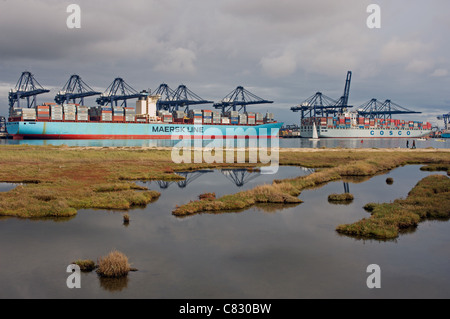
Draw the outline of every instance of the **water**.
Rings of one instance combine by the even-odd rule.
[[[407,195],[408,191],[421,179],[432,173],[420,171],[418,165],[397,168],[386,175],[377,176],[365,181],[349,182],[349,189],[356,199],[349,205],[333,205],[327,202],[328,194],[344,192],[343,181],[330,183],[319,189],[304,191],[299,197],[305,203],[291,206],[257,206],[238,213],[200,214],[179,219],[171,214],[175,206],[197,198],[202,192],[233,193],[255,184],[270,181],[268,176],[248,174],[248,180],[241,187],[218,171],[200,174],[183,187],[174,182],[162,190],[157,182],[143,184],[161,192],[161,198],[144,208],[135,209],[129,212],[131,220],[127,227],[122,224],[122,212],[98,210],[83,210],[75,217],[57,222],[8,218],[0,219],[0,270],[0,298],[283,298],[450,298],[450,245],[450,222],[424,221],[416,230],[402,235],[395,241],[358,240],[338,234],[335,229],[338,224],[354,222],[369,215],[361,207],[368,202],[388,202]],[[124,252],[139,271],[130,273],[127,279],[119,281],[101,281],[95,273],[82,274],[80,290],[66,288],[66,266],[75,259],[96,259],[107,254],[112,248]],[[381,268],[381,289],[368,289],[366,267],[371,264],[378,264]],[[282,167],[275,179],[309,173],[296,167]],[[393,186],[386,184],[386,177],[394,178]]]
[[[17,184],[9,183],[4,183],[0,182],[0,192],[5,192],[9,191],[13,189],[17,186]]]
[[[282,138],[278,140],[279,147],[284,148],[319,148],[323,147],[332,148],[340,147],[345,148],[406,148],[406,139],[346,139],[321,139],[318,141],[310,141],[309,139],[291,138],[285,139]],[[171,147],[177,144],[179,141],[167,140],[6,140],[0,140],[0,145],[6,144],[9,145],[61,145],[91,147]],[[450,139],[445,139],[441,142],[434,139],[430,139],[425,141],[420,141],[416,140],[416,148],[450,148]],[[203,141],[203,146],[207,146],[211,141]],[[412,146],[412,139],[409,139],[410,147]],[[248,140],[246,141],[240,141],[248,145]],[[271,145],[270,140],[268,140],[268,147]]]

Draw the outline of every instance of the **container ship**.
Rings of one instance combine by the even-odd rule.
[[[19,79],[15,88],[9,91],[9,117],[6,126],[7,132],[14,139],[160,139],[201,138],[205,139],[222,138],[248,138],[277,137],[282,124],[274,120],[273,113],[264,114],[246,111],[246,104],[273,103],[262,99],[240,87],[220,102],[213,105],[216,111],[204,109],[190,110],[193,105],[213,103],[202,99],[181,84],[175,92],[164,83],[152,94],[146,91],[137,92],[121,78],[116,78],[104,93],[95,92],[77,75],[72,75],[67,83],[55,97],[55,103],[36,104],[36,95],[51,92],[42,87],[30,72],[24,71]],[[98,106],[88,107],[84,105],[84,97],[100,95],[97,101]],[[136,99],[136,107],[128,107],[126,101],[130,99]],[[19,103],[24,98],[28,102],[26,107],[20,107]],[[243,112],[237,111],[238,106]]]
[[[432,127],[431,123],[424,123],[416,121],[410,121],[391,119],[369,118],[361,116],[357,113],[349,113],[341,114],[335,117],[312,117],[304,118],[301,122],[300,133],[302,137],[311,138],[315,137],[322,138],[418,138],[429,135],[432,131]]]
[[[6,126],[8,134],[14,139],[162,139],[183,138],[187,137],[208,139],[217,138],[266,138],[277,137],[282,124],[275,121],[272,113],[263,114],[252,112],[239,113],[238,111],[231,111],[224,113],[208,110],[191,110],[187,113],[183,111],[157,111],[155,106],[159,96],[148,96],[147,98],[136,101],[136,108],[130,107],[88,107],[77,104],[67,104],[45,103],[34,108],[16,108],[12,110]]]
[[[444,122],[444,129],[442,130],[441,137],[444,138],[450,138],[450,113],[437,117],[438,120],[443,120]]]
[[[339,100],[332,99],[319,92],[306,100],[299,105],[291,108],[292,111],[301,113],[300,126],[300,133],[301,137],[314,139],[321,138],[418,138],[429,135],[432,131],[432,126],[429,122],[425,123],[417,121],[409,121],[393,119],[393,115],[406,114],[420,114],[421,112],[412,111],[394,103],[389,99],[382,103],[376,99],[372,99],[368,102],[358,107],[356,111],[349,111],[353,106],[348,105],[350,87],[352,72],[348,71],[344,89],[344,93]]]

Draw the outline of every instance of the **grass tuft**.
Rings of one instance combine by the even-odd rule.
[[[79,266],[81,271],[86,272],[90,272],[92,271],[97,267],[94,261],[90,260],[77,260],[71,263],[78,265]]]
[[[102,277],[113,278],[118,278],[127,276],[131,269],[128,259],[124,254],[118,251],[114,250],[108,255],[104,257],[100,257],[98,263],[98,268],[96,272]]]
[[[333,202],[344,202],[353,201],[354,197],[353,194],[348,193],[345,193],[341,194],[330,194],[328,197],[328,201]]]

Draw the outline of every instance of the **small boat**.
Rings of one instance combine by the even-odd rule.
[[[443,139],[435,139],[436,142],[445,142],[445,140]]]
[[[421,141],[425,141],[428,139],[424,138],[419,138],[416,140]]]
[[[313,127],[312,138],[308,139],[314,141],[319,140],[318,134],[317,132],[317,128],[315,122],[313,122]]]

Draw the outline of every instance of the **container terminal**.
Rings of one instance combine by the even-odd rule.
[[[373,99],[352,110],[353,106],[348,105],[352,72],[348,71],[343,94],[339,100],[334,100],[319,92],[298,105],[290,108],[295,112],[300,112],[300,125],[295,124],[283,126],[274,119],[273,113],[247,112],[247,106],[274,102],[259,97],[239,86],[217,103],[203,99],[182,84],[174,91],[164,82],[151,95],[150,90],[136,91],[121,78],[116,78],[103,93],[95,91],[84,82],[79,75],[72,75],[64,86],[56,95],[52,103],[37,104],[37,95],[50,92],[41,86],[30,72],[22,73],[14,89],[9,91],[9,117],[7,123],[5,118],[0,117],[0,139],[9,136],[16,139],[162,139],[171,138],[172,133],[188,134],[197,133],[205,137],[204,132],[209,128],[216,128],[226,137],[226,129],[232,129],[253,127],[256,132],[254,136],[260,136],[259,128],[264,134],[268,130],[279,130],[279,136],[286,138],[418,138],[431,135],[433,127],[430,123],[395,119],[392,115],[417,114],[422,113],[407,109],[389,100],[383,102]],[[84,98],[98,95],[96,107],[85,106]],[[445,120],[445,128],[440,137],[450,137],[448,126],[449,114],[437,118]],[[203,104],[212,104],[213,110],[192,108]],[[134,108],[126,103],[131,99],[137,99]],[[26,100],[26,106],[21,107],[20,100]]]
[[[356,110],[350,110],[354,106],[348,105],[352,75],[352,71],[348,71],[343,94],[340,99],[336,100],[328,97],[321,92],[318,92],[298,105],[290,108],[294,112],[300,112],[301,116],[300,121],[300,133],[301,137],[312,138],[417,138],[429,135],[432,131],[432,126],[429,122],[410,121],[394,119],[392,115],[417,114],[422,113],[407,109],[389,100],[381,102],[376,99],[372,99],[368,102],[356,108]]]
[[[283,123],[278,123],[274,118],[273,113],[248,112],[246,106],[274,102],[257,97],[240,85],[219,102],[213,104],[214,110],[202,109],[193,109],[193,106],[214,103],[203,99],[182,84],[174,91],[166,84],[162,83],[153,94],[145,90],[138,92],[129,85],[121,78],[116,78],[103,93],[94,91],[77,75],[72,75],[62,89],[54,98],[54,102],[37,104],[37,95],[50,92],[40,85],[31,73],[26,71],[22,73],[14,89],[9,92],[9,117],[6,126],[7,132],[15,139],[171,139],[173,135],[197,138],[227,137],[238,138],[275,137]],[[96,101],[98,105],[94,107],[84,106],[84,98],[99,95]],[[127,101],[136,98],[135,107],[128,106]],[[26,106],[21,107],[20,100],[26,100]]]

